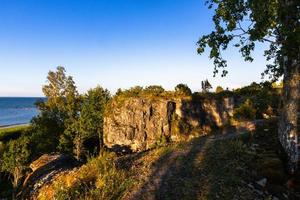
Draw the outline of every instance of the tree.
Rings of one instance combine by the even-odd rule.
[[[210,57],[214,63],[214,76],[221,70],[224,77],[227,73],[226,67],[227,65],[226,61],[222,56],[222,51],[227,49],[228,45],[232,43],[237,47],[246,61],[252,61],[251,52],[255,50],[255,45],[259,42],[268,42],[270,45],[264,54],[267,60],[274,64],[268,64],[266,69],[261,75],[268,75],[270,79],[276,80],[283,75],[283,90],[285,91],[282,96],[283,104],[279,125],[279,139],[287,153],[289,158],[289,167],[291,172],[295,171],[298,159],[297,157],[298,153],[297,144],[297,132],[299,129],[297,126],[298,116],[296,111],[299,110],[300,90],[300,22],[300,0],[206,0],[209,9],[214,9],[213,21],[216,29],[209,34],[202,36],[198,42],[198,54],[203,53],[206,47],[210,47]]]
[[[73,143],[76,127],[76,122],[79,115],[80,99],[75,84],[72,77],[67,75],[64,67],[59,66],[55,71],[49,71],[47,78],[47,84],[43,86],[42,90],[47,100],[43,101],[37,102],[37,106],[40,111],[40,114],[32,120],[32,141],[33,147],[39,154],[51,151],[55,151],[58,146],[62,152],[72,153]]]
[[[15,194],[18,187],[20,183],[20,180],[23,178],[25,170],[29,160],[30,155],[29,146],[29,138],[25,136],[23,136],[18,139],[9,141],[3,154],[3,157],[1,163],[1,171],[5,171],[10,173],[12,176],[13,194],[13,199],[15,198]]]
[[[245,99],[247,100],[238,107],[239,108],[234,109],[233,117],[236,119],[243,120],[254,120],[256,115],[257,110],[255,109],[253,104],[251,100],[249,99]]]
[[[175,92],[182,95],[188,95],[188,96],[192,94],[192,93],[191,89],[186,85],[188,84],[181,84],[183,83],[179,84],[175,87]]]
[[[210,89],[212,89],[212,86],[207,79],[201,82],[202,91],[206,93],[209,92]]]
[[[224,90],[221,86],[217,86],[216,89],[216,93],[219,93],[224,91]]]
[[[81,110],[77,125],[77,134],[74,141],[75,149],[75,154],[77,158],[81,158],[84,148],[83,144],[85,140],[90,139],[99,140],[99,148],[101,153],[104,145],[103,142],[103,124],[104,112],[106,104],[110,100],[111,96],[108,90],[98,86],[96,88],[89,90],[83,98]]]
[[[159,85],[153,85],[146,87],[144,90],[144,92],[151,94],[156,95],[156,96],[161,94],[165,91],[163,87]]]
[[[121,88],[118,88],[116,94],[114,95],[118,96],[122,94],[123,92]]]
[[[81,100],[74,82],[71,76],[70,76],[65,79],[66,84],[66,88],[65,86],[64,91],[65,96],[63,98],[65,101],[65,105],[61,108],[63,108],[65,114],[64,125],[65,129],[63,133],[60,137],[59,143],[59,149],[64,152],[69,153],[71,154],[73,151],[75,142],[78,138],[77,136],[80,134],[77,129],[77,125],[80,114],[80,108]]]

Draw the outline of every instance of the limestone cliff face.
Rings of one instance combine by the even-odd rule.
[[[228,123],[230,117],[233,113],[234,102],[234,98],[225,98],[221,100],[209,99],[201,99],[195,100],[186,98],[176,99],[157,98],[153,99],[138,97],[140,98],[128,98],[120,105],[113,101],[111,106],[111,110],[104,119],[104,141],[105,145],[111,148],[118,147],[127,147],[134,151],[142,151],[150,148],[162,139],[177,140],[182,133],[186,136],[191,133],[193,129],[196,129],[204,135],[208,131],[207,127],[220,127]]]

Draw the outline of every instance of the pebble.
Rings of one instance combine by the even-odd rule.
[[[252,189],[254,189],[254,187],[251,183],[246,186],[250,187]]]
[[[265,178],[262,179],[256,182],[257,184],[263,187],[265,187],[267,182],[267,179]]]

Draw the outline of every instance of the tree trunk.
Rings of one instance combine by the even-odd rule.
[[[103,148],[104,144],[103,139],[103,132],[99,134],[99,155],[102,156],[103,154]]]
[[[298,62],[293,61],[293,63],[289,62],[291,65],[289,70],[285,70],[284,79],[284,86],[282,96],[282,100],[283,104],[280,118],[279,127],[279,138],[281,143],[287,154],[289,160],[288,167],[290,173],[294,173],[297,167],[298,157],[298,134],[299,130],[298,125],[298,116],[300,96],[300,81],[299,64],[295,64]]]
[[[13,176],[13,180],[12,185],[13,183],[13,188],[12,199],[14,200],[16,199],[16,195],[17,189],[19,185],[19,182],[22,176],[22,169],[18,168],[20,167],[15,167],[14,169]]]
[[[282,26],[280,28],[279,32],[282,39],[281,44],[282,61],[284,77],[283,81],[284,85],[282,95],[282,110],[279,123],[279,139],[288,156],[288,168],[290,173],[294,173],[297,168],[298,160],[299,159],[298,154],[298,134],[300,129],[298,126],[298,117],[300,98],[300,32],[299,34],[300,26],[299,19],[298,0],[282,0],[281,3],[280,14],[279,14]]]
[[[79,161],[81,161],[83,149],[83,139],[81,135],[79,133],[75,139],[75,153],[74,151],[75,155],[75,158]]]

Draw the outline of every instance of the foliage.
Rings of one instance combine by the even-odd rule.
[[[282,81],[272,83],[272,87],[276,89],[282,89],[283,87],[283,80],[280,80]]]
[[[89,90],[86,95],[79,95],[72,77],[66,75],[66,70],[62,67],[57,67],[57,71],[49,71],[47,78],[48,82],[43,87],[43,91],[46,97],[46,101],[37,102],[37,106],[40,110],[40,114],[32,119],[32,125],[29,131],[31,138],[30,146],[34,153],[33,152],[32,158],[36,158],[42,154],[52,152],[58,150],[62,152],[74,155],[80,160],[84,156],[86,156],[96,149],[103,147],[102,137],[103,133],[103,113],[106,104],[110,98],[109,91],[104,89],[99,86],[94,89]]]
[[[247,99],[246,101],[237,108],[234,111],[234,118],[237,119],[247,120],[251,120],[255,119],[256,113],[256,109],[255,109],[251,100]]]
[[[21,136],[21,137],[15,140],[12,140],[7,143],[1,160],[1,171],[8,172],[10,173],[13,178],[12,179],[12,183],[15,190],[16,190],[20,183],[20,181],[23,177],[30,157],[29,142],[29,138],[25,136]]]
[[[264,82],[260,84],[254,82],[248,86],[238,89],[234,91],[235,95],[236,95],[243,100],[250,99],[253,103],[253,105],[257,112],[256,113],[256,118],[261,118],[265,115],[271,116],[278,115],[277,109],[279,102],[280,97],[281,89],[275,88],[273,88],[271,83],[269,82]]]
[[[19,137],[25,132],[27,131],[25,130],[29,129],[29,127],[28,125],[19,125],[21,126],[6,127],[0,128],[0,141],[7,141],[11,139],[15,139]]]
[[[32,128],[30,132],[32,133],[32,144],[33,148],[37,154],[41,154],[46,153],[50,151],[55,151],[58,145],[63,146],[66,148],[60,148],[67,152],[70,151],[70,146],[64,145],[67,143],[71,143],[70,139],[74,129],[74,125],[78,114],[78,93],[74,82],[72,76],[67,76],[63,67],[59,66],[56,71],[49,71],[47,78],[47,84],[43,86],[43,92],[46,98],[46,101],[41,101],[36,104],[39,110],[40,110],[40,114],[32,120]]]
[[[65,96],[62,96],[65,102],[65,105],[61,107],[65,114],[64,125],[65,130],[64,130],[63,134],[60,135],[59,146],[60,151],[72,154],[71,153],[74,149],[74,143],[75,143],[77,139],[79,134],[81,134],[77,129],[77,124],[80,113],[80,108],[81,100],[77,90],[74,82],[71,76],[68,76],[65,81],[66,86],[67,87],[63,88]],[[79,160],[78,154],[76,156]]]
[[[198,42],[198,54],[204,53],[205,47],[210,47],[210,58],[214,60],[214,75],[222,69],[222,76],[227,75],[227,62],[222,56],[222,51],[226,50],[231,42],[238,48],[245,61],[253,61],[251,53],[255,48],[257,42],[266,42],[270,43],[269,49],[265,51],[265,56],[268,61],[273,61],[273,64],[268,64],[267,68],[263,74],[268,74],[274,80],[278,79],[283,73],[283,64],[282,59],[284,55],[288,55],[289,59],[298,58],[299,53],[300,39],[299,19],[299,4],[297,0],[292,0],[287,3],[285,1],[263,0],[257,0],[253,1],[247,0],[226,0],[220,1],[210,0],[206,0],[209,9],[214,9],[213,21],[216,29],[209,34],[202,36]]]
[[[87,164],[83,166],[77,171],[73,171],[69,174],[62,176],[49,186],[50,187],[45,188],[46,191],[41,190],[40,199],[48,199],[50,196],[44,196],[51,187],[54,191],[53,198],[56,199],[121,199],[121,198],[126,190],[132,183],[131,179],[127,177],[126,172],[120,169],[117,169],[115,165],[115,156],[110,153],[104,153],[102,157],[94,158],[90,159]]]
[[[34,159],[40,156],[45,153],[49,153],[56,150],[59,143],[59,138],[62,133],[64,129],[63,123],[59,123],[56,118],[55,114],[52,113],[47,111],[42,111],[38,116],[33,118],[31,122],[31,126],[29,130],[27,131],[29,132],[31,136],[30,141],[30,146],[32,150],[32,155],[33,159]]]
[[[158,96],[166,91],[164,89],[162,86],[156,85],[152,85],[147,87],[144,89],[144,91],[145,93],[155,95],[153,96]]]
[[[190,96],[192,93],[191,89],[186,85],[188,84],[181,84],[183,83],[179,84],[175,87],[175,91],[177,94]]]
[[[142,92],[143,91],[143,87],[139,86],[134,86],[136,87],[131,87],[130,89],[122,91],[123,90],[119,90],[118,94],[120,95],[120,94],[124,96],[128,96],[135,97],[139,96]]]
[[[107,102],[109,101],[111,97],[109,91],[99,86],[88,91],[86,95],[84,95],[82,102],[80,114],[77,124],[77,132],[81,134],[76,134],[75,143],[75,149],[78,153],[77,157],[80,157],[84,148],[84,142],[89,141],[99,141],[99,144],[96,146],[90,145],[88,147],[90,151],[95,150],[92,148],[97,148],[97,146],[101,149],[103,149],[103,122],[104,124],[103,117],[104,113]]]
[[[212,89],[212,86],[207,79],[203,81],[201,81],[201,87],[203,92],[205,93],[209,92],[210,89]]]
[[[220,93],[224,91],[223,87],[219,86],[217,86],[216,89],[216,93]]]

